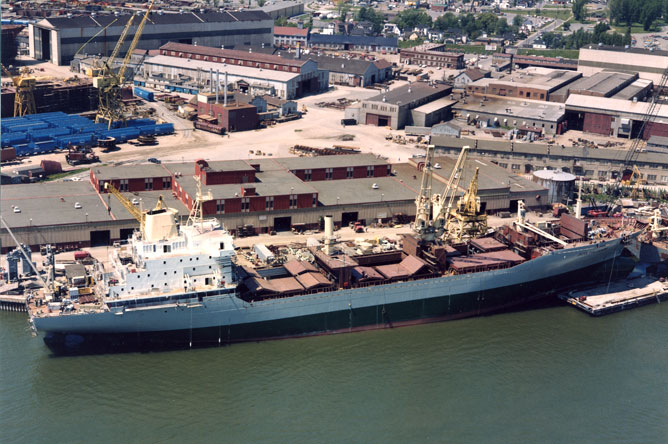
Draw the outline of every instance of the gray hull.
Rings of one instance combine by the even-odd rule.
[[[548,292],[584,281],[595,282],[612,275],[612,267],[624,248],[619,239],[554,252],[511,268],[471,274],[448,276],[343,290],[324,292],[247,303],[232,293],[214,296],[196,295],[177,304],[114,308],[110,312],[32,318],[34,328],[55,338],[65,335],[126,335],[137,337],[174,332],[180,340],[191,344],[201,336],[205,341],[218,343],[389,327],[400,325],[473,316],[519,305]]]

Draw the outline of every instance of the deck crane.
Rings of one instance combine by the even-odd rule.
[[[142,34],[145,24],[154,5],[155,0],[152,0],[142,19],[134,33],[134,37],[128,49],[118,72],[114,72],[113,68],[114,62],[120,51],[131,28],[136,15],[131,16],[123,30],[119,39],[111,55],[103,65],[101,75],[94,78],[94,86],[99,89],[99,105],[96,117],[96,123],[105,122],[110,130],[114,122],[120,121],[125,122],[125,118],[121,96],[121,86],[125,80],[125,73],[133,52],[136,48]]]
[[[3,217],[0,214],[0,221],[4,226],[14,242],[21,252],[38,279],[43,286],[46,300],[49,301],[52,299],[54,291],[54,284],[52,278],[45,281],[35,266],[30,259],[30,257],[24,249],[22,245],[15,236],[13,232]],[[48,275],[51,276],[53,269]]]
[[[446,231],[451,217],[456,195],[457,195],[466,160],[470,146],[464,146],[461,151],[455,164],[445,188],[442,194],[433,196],[433,211],[434,209],[433,224],[436,231],[437,237],[442,237]]]
[[[478,190],[478,184],[479,168],[476,168],[474,175],[464,196],[460,197],[456,206],[451,210],[450,217],[447,222],[445,235],[446,239],[451,241],[460,242],[465,239],[485,234],[487,230],[487,216],[481,206],[480,198],[477,194]]]
[[[447,241],[459,242],[466,238],[485,233],[487,229],[487,217],[481,210],[480,200],[477,195],[479,170],[477,169],[466,193],[455,205],[455,199],[462,176],[466,158],[470,147],[465,145],[461,151],[442,194],[432,194],[432,184],[433,172],[432,168],[434,147],[430,145],[427,150],[419,195],[416,200],[416,218],[414,229],[419,240],[428,242],[440,239]]]
[[[36,78],[30,75],[29,68],[25,67],[21,70],[18,76],[13,76],[3,64],[2,70],[11,78],[16,90],[15,92],[14,107],[14,117],[22,117],[28,114],[36,114],[36,107],[34,95],[34,90],[36,83]]]
[[[419,240],[424,241],[433,241],[435,237],[435,231],[432,222],[432,198],[432,181],[433,177],[432,170],[434,145],[428,145],[426,152],[425,162],[423,167],[420,192],[416,199],[416,216],[414,225],[414,229]]]

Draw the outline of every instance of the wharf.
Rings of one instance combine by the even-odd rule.
[[[24,295],[14,295],[0,294],[0,310],[9,311],[27,311],[27,297]]]
[[[587,290],[577,291],[559,295],[559,298],[593,316],[600,316],[634,308],[668,299],[668,283],[659,281],[655,278],[646,277],[628,281],[614,282],[608,285],[598,287]]]

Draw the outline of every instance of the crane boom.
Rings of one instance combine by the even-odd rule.
[[[432,211],[432,166],[434,149],[434,145],[428,145],[426,153],[421,182],[420,192],[416,199],[416,217],[414,227],[416,233],[420,240],[433,240]]]
[[[144,16],[138,26],[133,39],[127,52],[118,74],[121,83],[123,83],[125,78],[125,72],[129,63],[131,59],[132,54],[136,48],[143,32],[143,29],[156,0],[152,0]]]
[[[119,121],[125,122],[124,108],[121,98],[121,86],[125,80],[125,72],[130,61],[132,54],[140,39],[143,31],[144,26],[153,7],[155,0],[152,0],[141,21],[134,35],[133,39],[120,67],[118,73],[113,72],[113,67],[114,61],[120,52],[134,20],[135,16],[130,17],[111,55],[103,66],[102,75],[94,78],[94,86],[99,88],[99,105],[96,117],[96,122],[107,122],[110,130],[114,122]]]
[[[32,269],[39,280],[43,285],[46,291],[50,291],[50,287],[33,264],[28,255],[12,231],[7,223],[0,214],[0,220],[10,235],[12,239],[20,250]]]
[[[637,136],[634,140],[626,154],[622,168],[620,172],[620,178],[623,178],[625,171],[633,167],[636,160],[639,154],[644,148],[647,142],[643,137],[646,129],[650,129],[660,110],[660,101],[658,96],[668,85],[668,67],[664,69],[658,85],[656,85],[656,92],[649,103],[642,120],[640,129]]]
[[[94,35],[79,48],[75,54],[75,56],[80,53],[83,48],[89,44],[87,43],[89,43],[103,32],[117,21],[118,21],[118,18],[114,19],[114,20],[104,27]]]
[[[434,225],[441,235],[451,216],[451,212],[463,171],[466,158],[470,147],[463,146],[444,190],[442,194],[435,196],[434,210],[435,214],[433,219]]]
[[[112,194],[125,208],[140,224],[141,229],[143,232],[144,220],[144,213],[139,209],[130,201],[125,197],[122,194],[118,189],[114,187],[111,183],[107,182],[104,186],[104,189]]]

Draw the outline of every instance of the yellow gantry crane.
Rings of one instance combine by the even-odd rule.
[[[11,78],[16,90],[14,104],[14,117],[21,117],[27,114],[36,114],[36,107],[34,95],[34,90],[36,83],[36,78],[30,75],[30,70],[26,67],[23,68],[18,76],[13,76],[3,64],[2,70]]]
[[[142,19],[134,33],[134,37],[129,47],[118,72],[115,72],[113,68],[114,62],[120,52],[122,47],[135,19],[136,15],[131,16],[123,30],[119,39],[110,56],[101,68],[101,74],[93,79],[94,86],[99,89],[99,105],[96,117],[96,123],[105,122],[110,130],[114,122],[119,121],[125,122],[125,115],[121,98],[121,87],[125,80],[125,73],[133,52],[136,48],[142,34],[145,24],[154,5],[155,0],[152,0]]]

